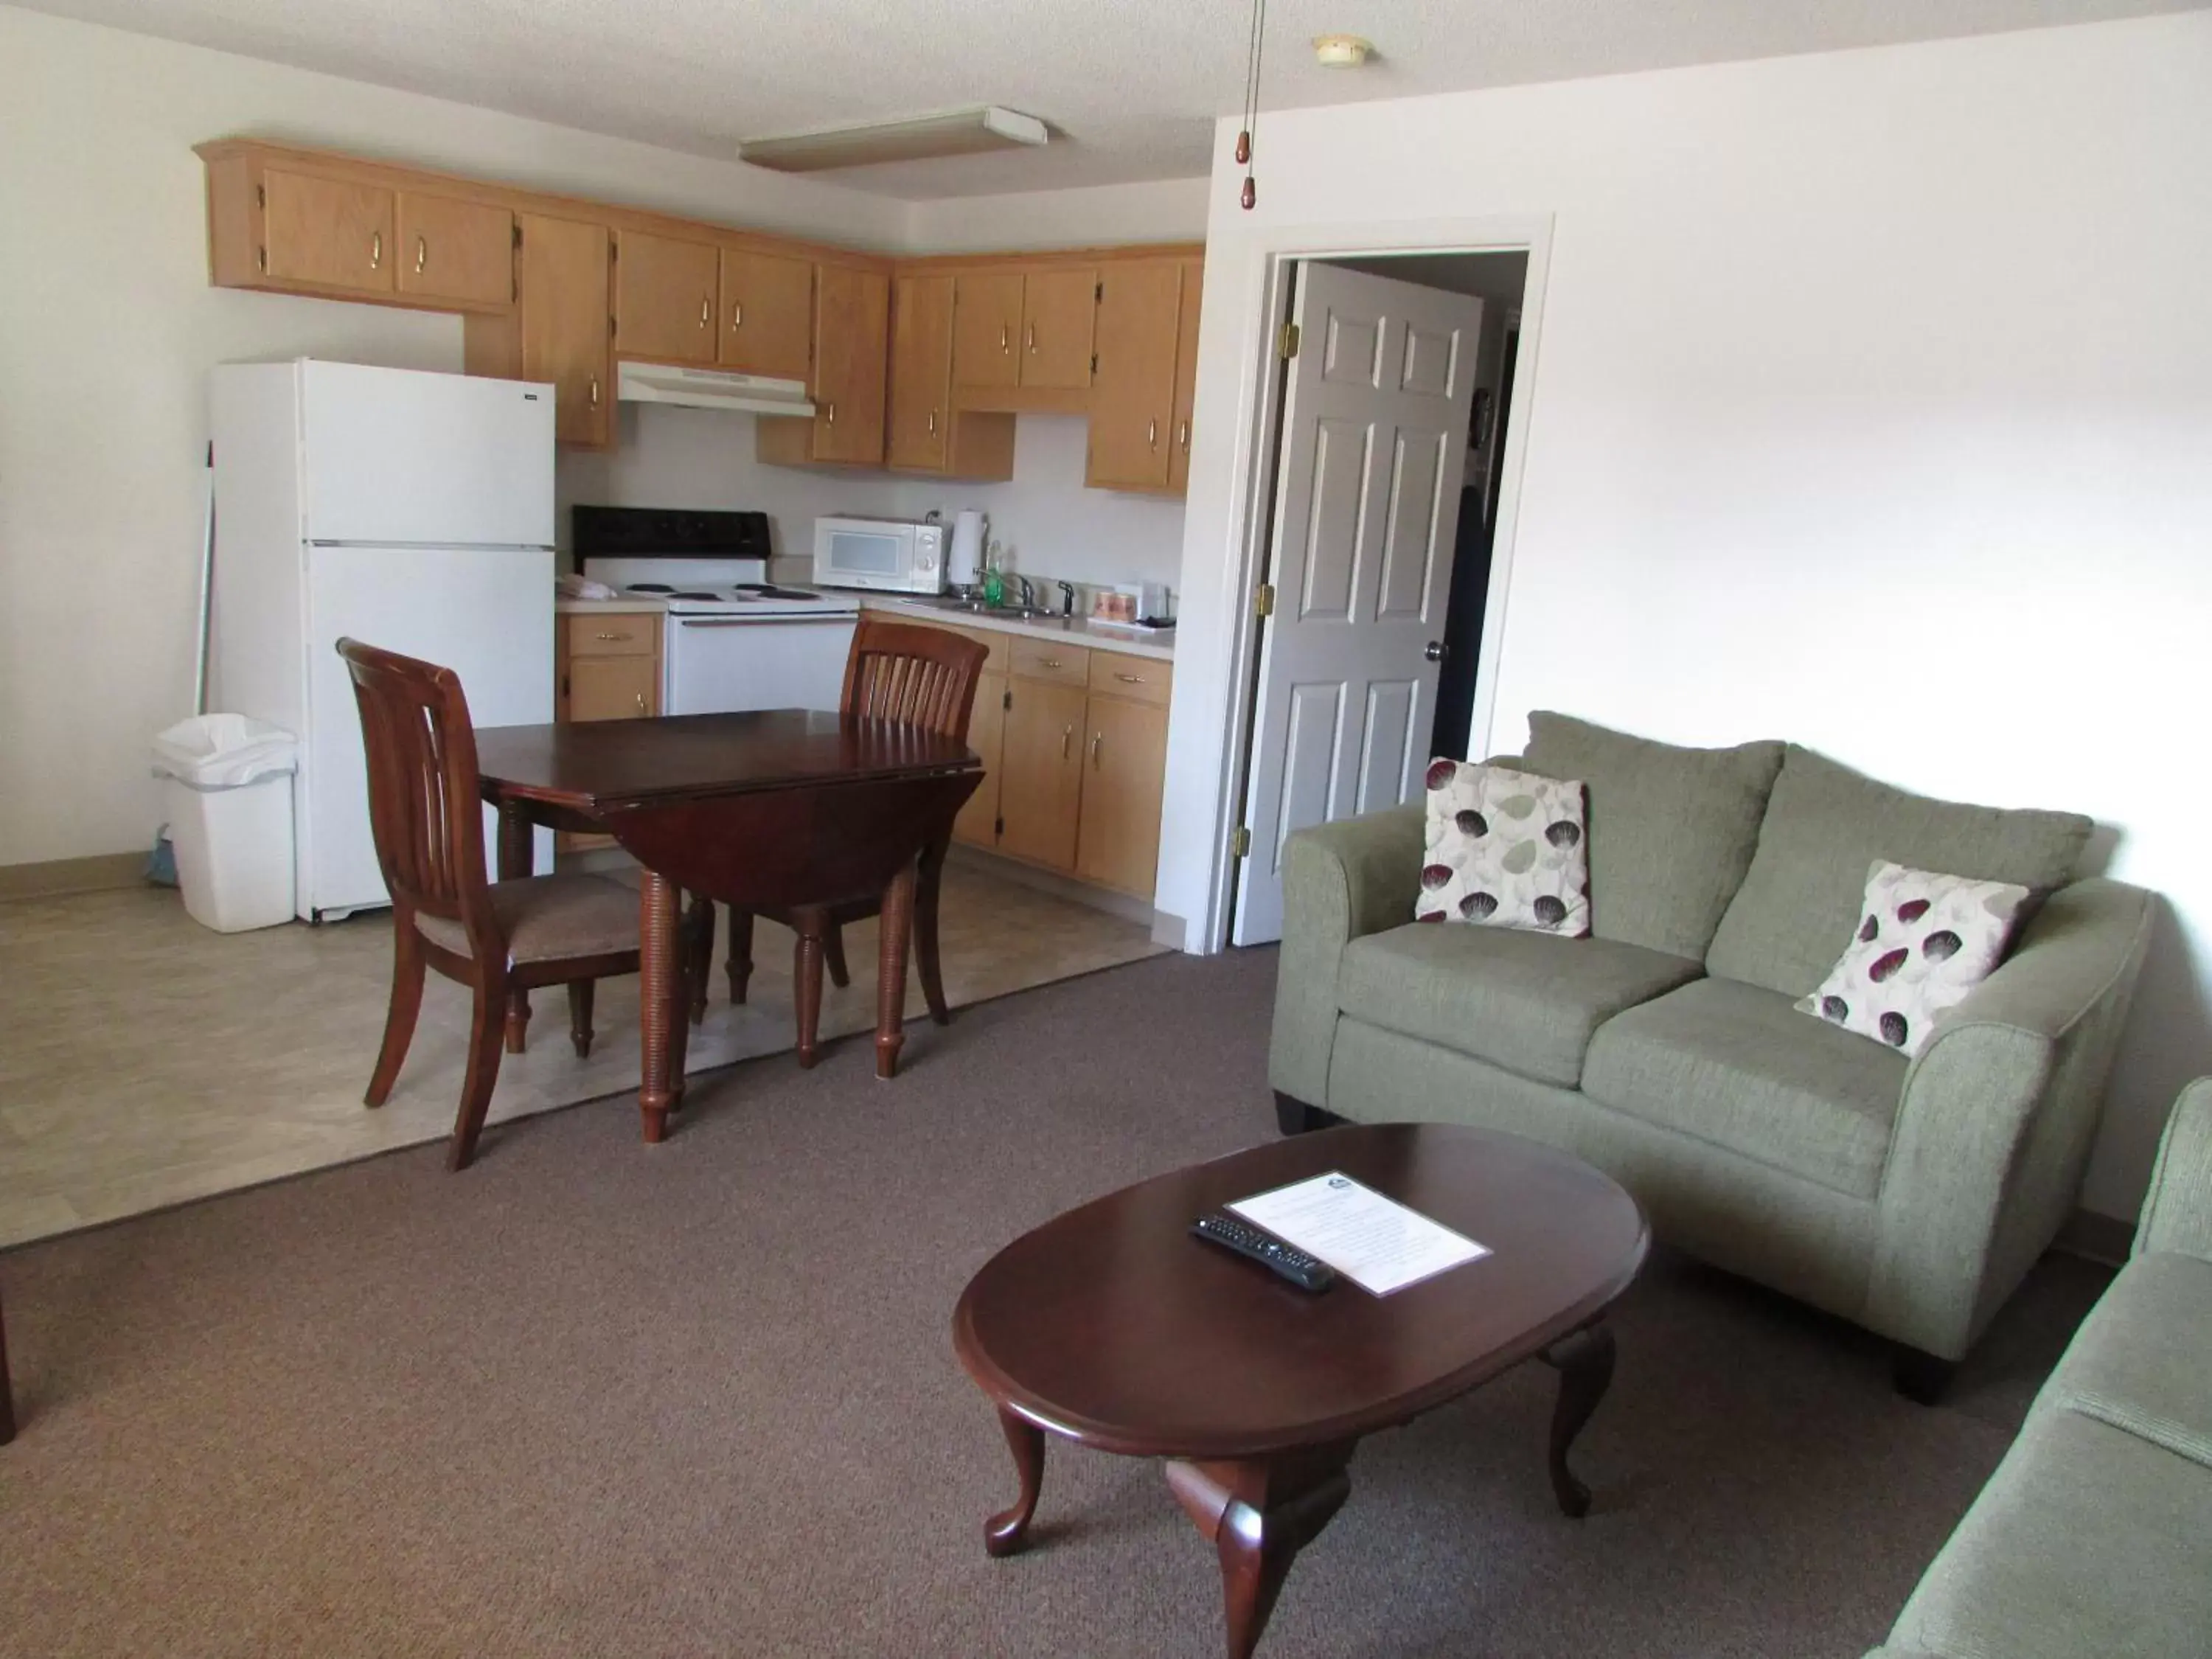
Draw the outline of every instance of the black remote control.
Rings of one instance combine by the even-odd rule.
[[[1190,1226],[1194,1235],[1255,1261],[1302,1290],[1313,1293],[1325,1291],[1335,1282],[1336,1273],[1328,1265],[1226,1212],[1218,1210],[1200,1217]]]

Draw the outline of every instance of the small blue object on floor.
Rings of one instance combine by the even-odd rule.
[[[159,831],[145,866],[144,876],[149,884],[173,888],[179,884],[173,845],[164,824]]]

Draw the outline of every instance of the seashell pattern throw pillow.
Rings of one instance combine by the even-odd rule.
[[[1922,1051],[1940,1015],[1959,1003],[2000,963],[2031,892],[2026,886],[1913,870],[1879,859],[1870,866],[1859,926],[1852,941],[1820,986],[1795,1006],[1914,1056]]]
[[[1428,766],[1425,851],[1415,917],[1421,921],[1456,921],[1583,938],[1589,930],[1584,785],[1504,768],[1438,758]]]

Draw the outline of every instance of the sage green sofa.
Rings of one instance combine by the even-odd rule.
[[[1954,805],[1884,786],[1800,747],[1771,742],[1707,750],[1662,744],[1540,711],[1520,768],[1587,783],[1592,936],[1583,939],[1412,919],[1423,857],[1424,807],[1417,803],[1296,833],[1284,848],[1285,917],[1269,1071],[1286,1132],[1328,1120],[1437,1120],[1496,1127],[1563,1147],[1609,1171],[1638,1197],[1659,1236],[1704,1259],[1852,1320],[1900,1344],[1899,1387],[1929,1398],[2070,1213],[2151,921],[2149,895],[2111,879],[2071,880],[2093,825],[2079,815]],[[1998,969],[1942,1021],[1917,1059],[1797,1011],[1851,938],[1870,862],[1879,856],[1921,869],[2015,882],[2049,894]]]
[[[2019,1437],[1906,1603],[1879,1659],[2078,1659],[2079,1656],[2130,1656],[2130,1659],[2199,1659],[2212,1650],[2212,1079],[2198,1079],[2184,1092],[2168,1126],[2130,1260],[2086,1321],[2034,1403]]]

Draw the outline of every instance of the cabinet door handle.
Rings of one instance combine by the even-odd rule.
[[[650,713],[646,695],[641,691],[635,694],[635,698],[637,714],[641,716],[646,716]]]
[[[702,297],[699,326],[704,330],[711,325],[711,297]]]
[[[588,386],[589,405],[595,409],[600,404],[600,383],[598,377],[591,377]]]
[[[424,272],[427,262],[427,240],[425,237],[418,234],[416,258],[415,263],[415,270],[418,275]]]
[[[382,240],[380,231],[373,234],[372,243],[372,255],[369,265],[371,270],[380,269]]]
[[[602,641],[617,641],[628,637],[623,633],[611,631],[599,631],[595,634],[594,638]]]
[[[826,422],[830,427],[834,427],[836,419],[836,407],[835,401],[831,400],[826,405],[825,416]]]
[[[1043,659],[1040,660],[1040,666],[1048,671],[1056,671],[1062,665],[1059,659]]]
[[[1148,448],[1157,449],[1158,423],[1156,417],[1148,421],[1147,434]]]
[[[1091,743],[1091,757],[1094,769],[1098,769],[1102,766],[1101,755],[1103,742],[1103,732],[1094,732]]]
[[[1071,756],[1072,749],[1073,725],[1063,727],[1062,757],[1064,761]]]
[[[1009,355],[1011,350],[1010,336],[1010,325],[1002,322],[1000,347],[1002,355]]]
[[[1027,350],[1032,355],[1036,355],[1037,351],[1035,326],[1033,323],[1027,326],[1026,336]]]
[[[1179,423],[1177,440],[1177,445],[1184,453],[1188,454],[1190,434],[1190,422],[1187,419]]]
[[[1132,684],[1140,684],[1147,683],[1143,676],[1116,672],[1114,677],[1118,682]]]
[[[733,331],[741,328],[743,318],[743,308],[741,301],[735,301],[732,305],[731,326]]]
[[[937,429],[937,411],[933,407],[928,413],[927,430],[933,436]]]
[[[266,274],[268,268],[268,258],[265,245],[257,248],[257,270],[263,274]]]

